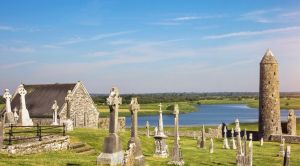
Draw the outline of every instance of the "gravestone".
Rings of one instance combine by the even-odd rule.
[[[284,137],[283,139],[281,135],[281,139],[280,147],[279,151],[278,156],[283,157],[284,157],[285,153],[285,139]]]
[[[71,119],[71,115],[70,115],[72,108],[72,103],[71,105],[73,98],[72,99],[72,94],[71,90],[68,90],[67,95],[65,98],[65,100],[67,107],[66,120],[63,120],[61,123],[65,124],[65,130],[68,131],[73,131],[74,127],[73,120]]]
[[[223,129],[224,133],[223,145],[223,149],[230,149],[229,144],[228,146],[227,132],[227,128],[228,127],[224,126],[224,131]]]
[[[296,132],[297,132],[296,125],[296,118],[297,118],[293,109],[290,109],[288,112],[288,116],[287,127],[287,131],[289,135],[297,135]]]
[[[232,149],[236,150],[236,145],[234,137],[234,131],[232,127],[231,132],[231,141],[230,139],[231,147]]]
[[[104,140],[103,148],[103,152],[97,157],[97,165],[101,164],[104,165],[106,164],[111,165],[117,165],[122,163],[124,155],[124,152],[123,152],[120,138],[117,133],[118,121],[118,115],[119,107],[122,103],[122,99],[119,95],[119,91],[117,87],[113,87],[110,92],[110,94],[108,98],[107,97],[107,102],[110,112],[109,134]]]
[[[19,123],[23,126],[32,126],[33,124],[33,122],[29,115],[29,113],[27,109],[26,104],[25,96],[27,93],[27,91],[25,90],[23,85],[21,84],[18,88],[18,92],[20,95],[21,107],[19,111]]]
[[[260,146],[263,146],[264,142],[263,136],[262,138],[261,136],[260,142]]]
[[[12,98],[11,94],[10,94],[8,89],[5,89],[5,91],[3,97],[6,101],[6,112],[4,114],[4,122],[2,123],[7,124],[15,124],[14,114],[11,109],[11,98]]]
[[[150,135],[150,125],[148,120],[146,123],[146,135],[149,139]]]
[[[59,107],[57,104],[57,102],[55,99],[53,106],[52,104],[53,116],[53,121],[51,125],[58,125],[57,116],[57,114]]]
[[[251,132],[249,135],[249,146],[248,144],[249,149],[248,160],[248,165],[246,166],[252,166],[253,164],[253,142],[252,141],[253,137]]]
[[[209,149],[209,153],[214,153],[214,143],[212,138],[210,138],[210,144]]]
[[[179,131],[179,118],[178,113],[179,115],[179,109],[178,104],[175,104],[173,113],[174,115],[174,144],[171,157],[171,161],[168,163],[175,165],[180,166],[184,165],[184,162],[180,145],[179,140],[180,140]]]
[[[155,128],[155,133],[154,137],[155,141],[155,152],[154,156],[156,157],[167,158],[168,156],[168,145],[166,144],[166,140],[164,140],[168,137],[164,134],[163,126],[162,109],[162,105],[160,102],[159,107],[160,107],[159,112],[159,116],[158,127]]]
[[[17,112],[18,112],[18,111],[16,107],[13,109],[14,117],[14,121],[17,122],[19,118],[19,116]]]
[[[243,152],[242,141],[240,131],[239,120],[237,119],[236,118],[235,125],[236,123],[235,130],[237,134],[237,146],[236,161],[236,165],[239,166],[244,166],[245,162],[245,157]]]
[[[202,149],[203,149],[207,148],[205,146],[205,128],[203,124],[202,126],[201,137],[201,141],[199,138],[198,141],[198,147]]]
[[[291,149],[291,146],[288,145],[286,149],[284,157],[284,161],[283,166],[289,166],[290,164]]]
[[[131,137],[128,143],[128,147],[132,144],[134,144],[133,149],[134,161],[134,165],[143,166],[145,165],[144,161],[144,157],[142,152],[140,138],[139,140],[138,133],[138,111],[140,110],[140,106],[138,103],[137,98],[132,98],[130,103],[129,108],[131,115],[131,123],[132,121],[131,128]]]

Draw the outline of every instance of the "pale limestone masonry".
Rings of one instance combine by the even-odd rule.
[[[70,144],[69,136],[56,136],[54,137],[44,137],[42,141],[36,141],[28,142],[20,144],[12,145],[8,146],[4,149],[1,149],[1,152],[7,153],[11,155],[24,155],[36,153],[54,151],[67,150]]]
[[[109,118],[99,118],[99,128],[101,129],[108,130],[109,126]],[[119,117],[118,120],[118,131],[124,131],[124,130],[126,126],[126,117]]]
[[[97,128],[98,126],[98,121],[99,113],[92,99],[86,89],[81,82],[78,82],[75,87],[71,92],[72,98],[71,102],[70,115],[71,120],[73,121],[74,127],[78,127]],[[60,120],[60,122],[67,120],[67,104],[65,103],[62,108],[62,109],[59,114]]]
[[[265,140],[269,139],[270,135],[275,134],[281,134],[282,132],[281,126],[280,111],[280,106],[279,85],[279,81],[278,64],[276,59],[270,49],[268,49],[261,61],[260,66],[260,78],[259,101],[259,132],[261,133]]]

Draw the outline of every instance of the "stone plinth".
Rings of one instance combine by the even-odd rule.
[[[155,152],[154,156],[156,157],[167,158],[168,156],[168,145],[166,143],[166,139],[165,141],[166,136],[154,136],[155,142]]]

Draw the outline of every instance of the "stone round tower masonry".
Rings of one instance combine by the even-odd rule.
[[[282,134],[280,114],[280,102],[279,83],[278,62],[269,48],[261,60],[260,67],[260,79],[259,102],[259,131],[266,140],[268,140],[270,135],[275,134]]]

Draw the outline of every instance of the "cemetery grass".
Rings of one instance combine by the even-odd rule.
[[[203,100],[186,102],[188,101],[180,102],[175,102],[179,104],[180,112],[182,114],[197,111],[197,110],[196,106],[200,104],[206,105],[223,104],[244,104],[252,108],[258,108],[258,100],[254,99],[255,98],[245,99],[244,99],[222,98],[224,99]],[[158,113],[159,106],[158,108],[159,103],[153,103],[149,104],[140,104],[140,107],[139,116],[155,115],[159,114]],[[300,98],[281,98],[281,109],[300,109]],[[109,113],[109,111],[106,105],[101,104],[97,104],[98,109],[101,117],[107,117]],[[172,114],[172,105],[175,103],[170,102],[168,103],[162,103],[162,109],[164,114]],[[123,104],[120,108],[119,113],[120,116],[130,116],[130,113],[128,109],[129,106],[127,104]],[[1,104],[0,107],[1,109]]]
[[[43,165],[50,166],[76,165],[88,166],[96,165],[96,158],[101,152],[105,135],[106,137],[109,132],[97,129],[92,129],[78,128],[73,131],[68,133],[71,138],[71,142],[82,142],[91,146],[95,149],[95,153],[91,154],[80,154],[70,151],[53,152],[36,154],[16,157],[11,157],[0,153],[1,160],[0,165],[43,166]],[[214,139],[214,154],[209,154],[209,140],[206,141],[206,149],[198,149],[196,146],[197,141],[192,138],[181,137],[180,143],[181,145],[184,160],[187,166],[193,166],[206,165],[211,166],[218,165],[231,166],[235,165],[235,150],[228,150],[222,149],[222,139]],[[271,142],[265,142],[263,147],[259,147],[259,142],[254,141],[254,148],[253,165],[276,166],[280,166],[283,162],[283,158],[277,156],[279,149],[279,143]],[[140,135],[142,145],[142,149],[146,162],[150,166],[166,166],[170,158],[162,159],[153,157],[154,144],[154,140],[152,137],[148,138],[144,135]],[[291,166],[296,165],[300,162],[300,155],[296,155],[300,153],[300,144],[292,144],[291,151],[292,149]],[[130,134],[129,129],[125,129],[127,131],[119,133],[122,141],[123,149],[125,150],[127,146],[127,141],[129,140]],[[173,143],[173,137],[168,137],[167,141],[170,153],[172,151]],[[246,128],[250,130],[251,128],[255,129],[255,123],[247,124],[241,124],[241,128]],[[200,131],[201,127],[181,127],[180,130],[189,130]],[[167,127],[166,130],[173,130],[173,128]],[[143,127],[138,130],[145,130]]]
[[[5,104],[0,104],[0,110],[2,110],[4,108]]]

